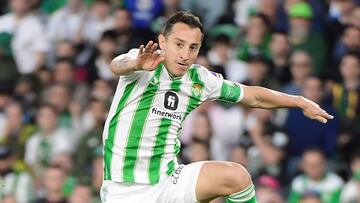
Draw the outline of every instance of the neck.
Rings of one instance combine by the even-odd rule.
[[[43,131],[43,135],[47,136],[51,134],[56,130],[54,129],[43,129],[42,133]]]
[[[274,61],[275,65],[281,66],[285,66],[287,63],[287,55],[285,54],[279,54],[275,56],[274,57]]]
[[[62,200],[63,199],[63,195],[61,191],[48,191],[46,198],[48,201],[53,202],[57,202]]]
[[[17,20],[20,20],[25,17],[27,13],[15,13],[15,16]]]
[[[359,83],[358,78],[350,78],[352,79],[345,80],[344,84],[345,84],[346,89],[351,90],[356,89],[359,85]]]

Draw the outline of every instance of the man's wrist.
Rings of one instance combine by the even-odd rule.
[[[134,60],[130,62],[129,65],[133,71],[137,71],[141,70],[141,66],[140,68],[136,62],[136,60]]]
[[[303,96],[296,96],[295,102],[294,103],[294,107],[297,107],[302,109],[305,108],[305,101],[304,103],[305,99]]]

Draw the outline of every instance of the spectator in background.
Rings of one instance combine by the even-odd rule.
[[[71,90],[65,84],[59,83],[57,83],[49,87],[44,91],[43,100],[43,101],[47,102],[56,108],[57,113],[58,111],[59,117],[59,125],[63,127],[70,128],[72,124],[71,115],[69,108],[71,100]]]
[[[341,197],[341,203],[358,203],[360,200],[360,153],[359,151],[352,157],[351,166],[351,173],[352,177],[351,178],[345,185],[342,192]]]
[[[47,33],[50,40],[54,49],[58,43],[64,40],[68,40],[76,45],[80,45],[84,43],[94,42],[96,38],[96,33],[95,29],[91,23],[91,19],[82,0],[69,0],[64,7],[55,12],[50,18],[48,22]]]
[[[308,53],[304,51],[298,50],[293,53],[290,58],[290,65],[291,81],[286,85],[282,88],[282,91],[289,94],[295,94],[300,95],[302,92],[302,86],[305,78],[314,71],[313,65],[311,57]]]
[[[103,79],[108,81],[115,80],[117,77],[110,71],[109,66],[113,58],[115,57],[116,53],[116,38],[117,34],[113,31],[110,30],[103,33],[98,43],[97,44],[97,49],[88,66],[89,68],[89,80],[87,81],[94,82],[97,78]]]
[[[0,85],[7,88],[11,89],[15,86],[16,81],[20,75],[17,69],[16,63],[14,58],[14,54],[11,47],[13,37],[12,34],[4,32],[0,29],[0,68],[1,66],[0,73]]]
[[[80,80],[77,80],[76,76],[75,67],[74,61],[70,58],[58,58],[55,64],[54,70],[53,73],[53,78],[54,84],[60,84],[66,86],[67,89],[71,91],[69,96],[73,101],[78,103],[82,105],[86,105],[87,101],[86,100],[88,92],[88,88],[85,83]]]
[[[319,194],[321,198],[321,202],[332,203],[336,203],[340,202],[340,197],[341,191],[343,184],[343,180],[338,176],[334,173],[326,171],[326,160],[325,156],[321,150],[313,148],[309,148],[302,154],[302,160],[301,167],[304,173],[294,178],[291,185],[291,191],[288,203],[293,203],[304,202],[302,199],[304,195],[309,192],[315,192]]]
[[[96,159],[93,160],[92,165],[93,163],[92,170],[92,175],[91,179],[92,187],[92,192],[93,196],[92,201],[97,202],[101,202],[100,199],[99,195],[103,180],[103,159],[104,159],[102,155],[102,149],[101,147],[99,151],[98,149],[98,153]]]
[[[239,47],[237,51],[237,58],[244,61],[248,61],[251,56],[258,56],[260,55],[267,59],[270,59],[270,51],[268,47],[268,44],[270,40],[271,34],[271,25],[269,19],[263,14],[258,14],[251,17],[248,25],[246,29],[246,35],[244,41]]]
[[[216,24],[217,21],[220,16],[229,11],[228,8],[231,8],[228,6],[229,2],[229,1],[207,0],[205,4],[201,1],[193,0],[181,0],[180,5],[183,11],[184,10],[188,10],[190,11],[201,18],[204,26],[204,29],[207,30],[209,29]]]
[[[280,190],[280,183],[274,178],[270,176],[266,175],[263,175],[258,178],[256,182],[257,190],[257,201],[260,203],[284,203],[284,201],[281,195]]]
[[[162,29],[164,26],[167,19],[178,11],[180,10],[180,4],[181,0],[162,0],[163,8],[162,14],[158,16],[151,22],[150,26],[152,31],[153,32],[157,34],[161,33]]]
[[[48,43],[46,40],[45,33],[42,26],[41,21],[32,14],[30,9],[32,4],[31,1],[23,0],[13,0],[9,3],[11,4],[12,12],[4,15],[0,17],[0,33],[5,33],[9,36],[8,40],[11,40],[11,52],[14,56],[16,63],[18,72],[22,74],[28,74],[36,72],[45,62],[45,55],[48,50]]]
[[[194,137],[188,146],[187,146],[185,154],[185,158],[183,161],[184,163],[182,164],[194,163],[200,161],[210,160],[210,146],[209,141],[203,141],[195,137],[195,139]]]
[[[332,88],[331,101],[332,105],[336,111],[339,116],[340,122],[340,127],[339,144],[342,156],[343,159],[348,160],[348,155],[353,154],[355,150],[359,148],[360,144],[360,100],[360,58],[357,54],[349,53],[344,55],[340,63],[340,71],[342,78],[343,83],[336,83]]]
[[[0,186],[0,199],[1,201],[2,195],[6,196],[10,199],[12,197],[17,201],[14,202],[29,203],[34,199],[34,191],[32,177],[28,173],[19,171],[15,169],[15,163],[16,157],[13,149],[8,146],[4,145],[0,145]],[[3,201],[6,202],[3,198]]]
[[[64,153],[71,153],[74,147],[72,143],[71,134],[66,129],[58,127],[58,115],[57,111],[53,106],[49,105],[44,105],[39,108],[37,116],[37,123],[39,126],[39,132],[31,136],[31,138],[27,141],[26,145],[25,158],[26,163],[29,165],[35,174],[36,177],[40,177],[43,172],[44,167],[51,163],[57,155]]]
[[[288,138],[284,131],[279,127],[275,125],[271,119],[273,114],[273,112],[269,110],[257,109],[253,109],[250,114],[247,118],[247,129],[241,139],[240,144],[244,151],[247,157],[246,159],[249,160],[247,166],[250,173],[253,177],[258,177],[263,174],[269,174],[280,179],[283,173],[282,168],[283,170],[283,162],[285,155],[286,149],[288,142]]]
[[[292,51],[299,50],[303,50],[309,53],[312,58],[314,67],[314,72],[318,74],[323,74],[324,72],[327,49],[323,36],[318,33],[311,30],[311,24],[313,17],[313,11],[309,4],[304,2],[299,2],[301,3],[296,3],[290,6],[288,13],[290,17],[290,27],[288,36]]]
[[[104,102],[99,100],[94,99],[90,101],[88,107],[89,111],[85,113],[85,119],[90,123],[88,132],[84,135],[80,141],[75,154],[75,162],[76,174],[79,176],[86,176],[91,177],[91,164],[96,157],[97,149],[102,147],[102,134],[103,128],[105,121],[107,108]]]
[[[19,78],[16,84],[15,89],[13,93],[14,97],[14,99],[20,103],[23,108],[24,113],[26,121],[30,120],[34,117],[36,113],[35,111],[36,111],[35,107],[38,103],[39,96],[38,95],[40,89],[38,88],[36,79],[37,78],[32,75],[26,75]]]
[[[25,168],[24,162],[25,150],[25,145],[31,135],[35,133],[36,129],[34,125],[26,123],[24,120],[23,107],[18,103],[14,102],[9,104],[5,109],[7,122],[6,123],[5,132],[3,136],[0,136],[0,143],[8,146],[15,150],[17,161],[18,166],[24,170]]]
[[[311,191],[306,193],[301,196],[300,201],[299,203],[322,203],[321,199],[320,194],[319,194],[315,192],[311,192]]]
[[[273,67],[271,71],[271,75],[273,76],[275,80],[279,82],[280,85],[283,85],[289,82],[290,82],[291,76],[289,68],[289,64],[290,46],[287,37],[287,33],[278,31],[277,32],[273,32],[269,45],[270,50],[271,54],[271,59]]]
[[[351,19],[349,20],[351,20],[350,24],[355,27],[359,29],[360,29],[360,5],[357,6],[357,7],[353,9]]]
[[[333,67],[332,74],[334,74],[330,76],[338,76],[333,79],[337,79],[339,82],[339,72],[337,68],[339,64],[342,57],[346,54],[350,52],[356,52],[360,53],[360,28],[357,28],[353,26],[349,26],[344,29],[344,31],[341,36],[340,40],[337,42],[333,52]]]
[[[111,103],[112,98],[113,94],[113,89],[112,91],[111,85],[108,81],[99,79],[93,83],[93,86],[90,92],[90,97],[103,102],[108,105],[112,104]]]
[[[230,156],[229,160],[233,162],[238,163],[245,167],[245,168],[249,168],[249,162],[247,154],[247,152],[243,146],[241,145],[243,144],[237,144],[231,147]]]
[[[102,35],[104,31],[111,29],[113,26],[113,16],[110,15],[111,8],[111,4],[110,0],[94,0],[91,6],[90,11],[90,18],[94,18],[90,21],[93,23],[94,29],[94,34],[93,32],[95,43],[99,40]]]
[[[303,119],[302,117],[302,113],[296,109],[289,109],[288,112],[284,127],[288,133],[289,138],[288,153],[288,173],[289,177],[293,177],[296,172],[301,155],[310,147],[318,147],[325,154],[327,158],[332,158],[336,151],[336,147],[337,135],[339,126],[337,116],[335,116],[335,120],[332,120],[325,125],[319,125],[315,122]],[[324,89],[321,80],[317,77],[312,75],[306,77],[303,82],[302,95],[307,98],[317,103],[328,112],[334,115],[334,110],[328,105],[323,102],[323,93]]]
[[[14,195],[12,194],[8,194],[10,195],[5,195],[1,198],[0,199],[2,203],[17,203],[17,201]]]
[[[5,107],[10,103],[13,98],[12,99],[11,95],[8,90],[7,90],[3,87],[0,86],[0,139],[2,139],[1,136],[3,136],[5,133],[6,120]]]
[[[68,203],[68,202],[64,196],[63,192],[63,188],[66,177],[66,173],[64,171],[60,166],[56,165],[49,165],[45,170],[42,178],[44,185],[45,192],[45,196],[36,200],[35,203]]]
[[[90,203],[92,198],[92,194],[91,187],[87,184],[80,184],[76,185],[70,197],[69,198],[69,203]]]
[[[340,38],[341,33],[343,33],[344,29],[353,22],[356,18],[354,20],[352,14],[353,12],[356,8],[356,4],[355,0],[331,0],[330,2],[328,14],[327,25],[327,33],[328,43],[330,48],[333,48],[335,42],[339,40]]]
[[[127,52],[134,47],[139,47],[140,45],[145,43],[151,39],[153,39],[153,35],[154,34],[137,31],[133,28],[133,25],[131,13],[126,9],[124,8],[117,8],[114,12],[114,26],[112,30],[116,33],[116,39],[117,51],[116,49],[117,54],[125,53]]]
[[[270,65],[269,60],[265,59],[263,56],[259,55],[260,56],[252,56],[248,59],[248,63],[247,67],[248,71],[248,79],[243,82],[244,84],[249,85],[254,85],[261,86],[273,89],[279,89],[279,86],[275,80],[269,75],[270,69]]]

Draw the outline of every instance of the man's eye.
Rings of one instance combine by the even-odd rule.
[[[178,48],[179,47],[182,47],[182,44],[181,43],[177,43]]]

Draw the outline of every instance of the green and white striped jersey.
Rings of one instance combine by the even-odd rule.
[[[120,76],[115,95],[105,125],[103,134],[104,152],[104,179],[119,182],[132,183],[155,184],[172,173],[177,166],[177,162],[176,157],[180,150],[180,142],[178,138],[178,133],[186,116],[203,102],[207,100],[220,100],[230,102],[237,102],[241,100],[243,96],[243,90],[240,84],[225,80],[217,74],[211,72],[204,67],[199,65],[193,64],[184,76],[177,78],[171,78],[163,64],[159,64],[157,68],[153,71],[138,71],[126,76]],[[138,53],[138,49],[132,49],[126,54],[118,57],[127,57],[135,59]]]

